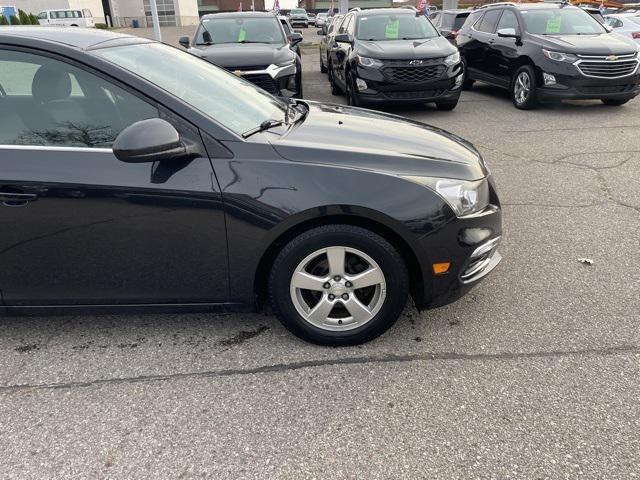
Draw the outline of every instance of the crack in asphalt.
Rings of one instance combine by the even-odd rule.
[[[633,210],[640,214],[640,206],[631,205],[615,198],[611,189],[603,175],[601,170],[609,170],[618,168],[633,160],[640,160],[640,158],[633,155],[640,152],[640,150],[620,150],[571,153],[551,161],[529,158],[512,154],[477,143],[478,146],[495,153],[526,162],[543,164],[548,165],[564,165],[591,171],[596,175],[596,179],[601,190],[608,203]],[[566,159],[582,155],[613,154],[619,154],[624,153],[629,154],[629,156],[617,164],[606,166],[596,167],[566,160]],[[574,205],[538,205],[534,203],[521,205],[575,208],[602,205],[604,204]],[[503,205],[509,205],[507,202]]]
[[[463,353],[450,352],[434,353],[423,353],[366,357],[355,357],[313,360],[260,366],[258,367],[214,370],[197,372],[188,372],[163,375],[145,375],[130,377],[109,378],[84,381],[32,384],[19,384],[0,386],[0,393],[9,394],[24,391],[71,389],[107,385],[160,382],[184,379],[200,379],[287,372],[310,368],[374,364],[405,363],[425,361],[490,361],[591,356],[606,356],[630,354],[640,355],[640,346],[634,345],[623,345],[599,349],[563,350],[536,352]]]

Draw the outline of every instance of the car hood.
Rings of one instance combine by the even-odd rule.
[[[431,126],[392,115],[346,106],[305,102],[309,109],[308,115],[286,134],[271,142],[278,153],[291,161],[336,165],[344,167],[370,170],[397,175],[413,175],[475,180],[485,177],[488,171],[478,151],[468,142],[450,133]]]
[[[455,53],[456,49],[448,40],[441,36],[430,39],[414,40],[373,41],[359,41],[357,51],[359,55],[382,59],[425,59],[443,57]]]
[[[214,64],[221,67],[265,66],[272,64],[283,63],[295,59],[295,53],[291,51],[288,44],[276,44],[250,43],[246,44],[236,43],[230,44],[216,44],[208,46],[199,46],[190,48],[189,52],[201,57]]]
[[[604,33],[597,35],[535,35],[540,39],[543,46],[569,53],[592,55],[630,54],[638,51],[637,44],[630,38],[614,33]]]

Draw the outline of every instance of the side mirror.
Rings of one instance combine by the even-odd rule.
[[[504,38],[517,38],[518,36],[515,29],[513,28],[505,28],[497,30],[497,34],[498,36]]]
[[[188,36],[184,36],[179,38],[179,44],[185,48],[189,48],[190,46],[190,40]]]
[[[119,160],[129,163],[139,163],[159,161],[180,157],[185,157],[188,153],[187,148],[180,138],[179,134],[171,124],[164,120],[156,118],[136,122],[125,129],[117,136],[113,145],[113,153]]]
[[[296,33],[291,34],[290,38],[290,42],[291,46],[294,46],[301,42],[303,39],[303,38],[302,34],[296,32]]]
[[[352,44],[353,40],[349,34],[340,34],[335,36],[335,42],[338,43],[347,43]]]

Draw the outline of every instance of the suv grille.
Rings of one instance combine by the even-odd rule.
[[[605,78],[614,78],[626,76],[633,74],[638,69],[638,60],[632,55],[617,56],[617,60],[609,60],[608,57],[600,57],[590,56],[581,58],[577,65],[583,75],[587,76]]]
[[[396,82],[417,83],[436,79],[441,77],[446,68],[443,64],[431,65],[423,66],[424,65],[415,66],[389,67],[384,68],[383,71],[384,75],[389,79]]]
[[[278,88],[276,82],[270,75],[266,74],[249,74],[242,77],[247,80],[270,93],[275,94],[278,92]]]

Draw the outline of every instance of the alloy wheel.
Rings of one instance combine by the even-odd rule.
[[[371,257],[356,248],[340,246],[333,246],[315,251],[302,260],[296,268],[290,282],[290,294],[294,307],[303,319],[318,328],[330,331],[343,331],[350,330],[363,326],[372,320],[383,306],[386,296],[386,281],[383,271]]]
[[[525,71],[523,71],[518,74],[514,83],[514,98],[518,104],[522,104],[526,102],[530,94],[531,90],[531,80],[529,74]]]

